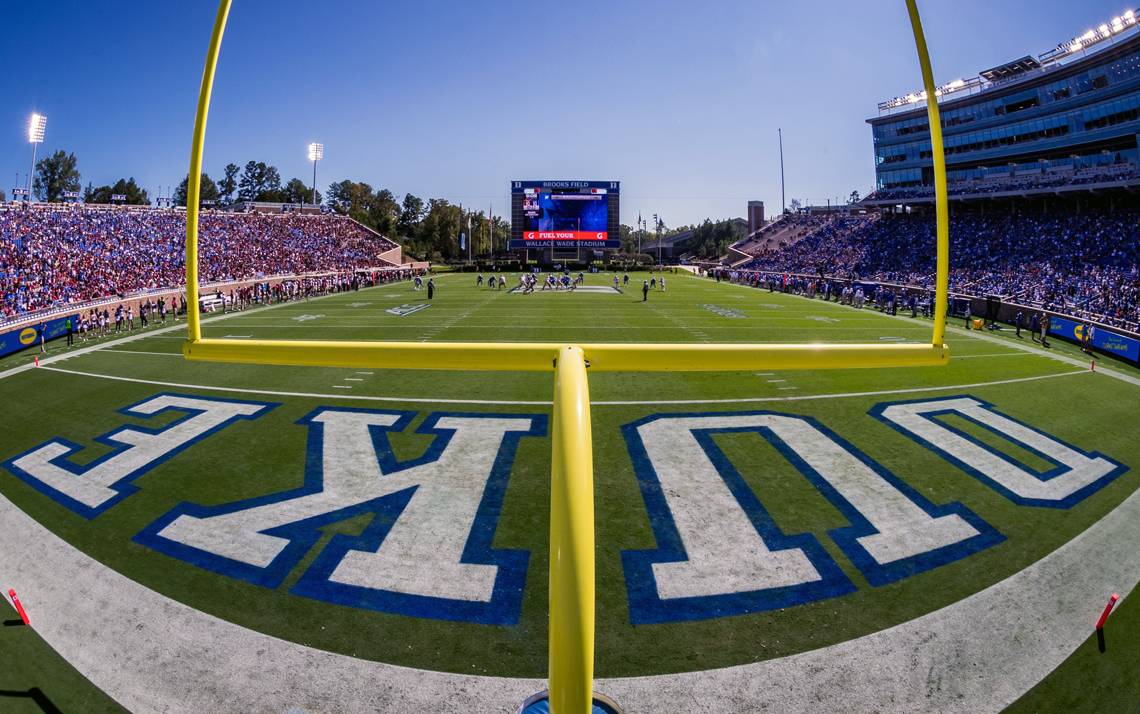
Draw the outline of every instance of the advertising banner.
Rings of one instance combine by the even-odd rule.
[[[1140,363],[1140,340],[1114,332],[1102,327],[1094,326],[1090,342],[1092,347],[1098,351],[1115,356],[1121,357],[1134,363]],[[1084,323],[1074,320],[1055,316],[1051,316],[1049,334],[1080,343],[1084,341]]]
[[[38,344],[40,323],[26,327],[13,329],[0,334],[0,358]],[[73,332],[75,329],[77,315],[69,315],[46,320],[42,324],[47,342],[67,334],[67,321],[72,320]]]

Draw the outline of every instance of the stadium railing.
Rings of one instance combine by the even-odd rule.
[[[945,162],[938,102],[928,101],[937,201],[937,283],[935,320],[930,344],[683,344],[429,343],[202,339],[198,311],[188,312],[188,338],[182,349],[187,360],[239,363],[413,369],[555,372],[552,435],[549,627],[549,705],[553,714],[588,714],[592,708],[595,602],[592,442],[587,371],[731,371],[765,369],[824,369],[940,365],[949,361],[949,349],[944,343],[949,265],[949,236]],[[220,0],[202,77],[191,150],[187,196],[186,285],[190,305],[197,305],[198,202],[205,132],[218,56],[232,0]],[[937,96],[916,0],[905,0],[927,97]]]
[[[123,294],[51,307],[7,317],[0,321],[0,331],[35,325],[44,321],[67,315],[85,312],[93,309],[162,297],[182,296],[186,292],[184,287],[182,285],[132,291]],[[199,292],[220,290],[224,291],[264,283],[276,283],[293,280],[327,277],[353,272],[398,272],[410,268],[403,266],[384,265],[379,266],[330,271],[318,271],[302,273],[285,273],[206,283],[199,285]]]
[[[1026,319],[1034,312],[1081,323],[1087,322],[1098,330],[1119,335],[1134,340],[1140,340],[1140,324],[1126,321],[1122,325],[1106,321],[1104,315],[1085,310],[1081,311],[1062,310],[1029,301],[1020,301],[1017,296],[1001,296],[1001,305],[995,320],[1013,326],[1016,313],[1020,310]],[[931,289],[927,286],[892,282],[870,278],[851,278],[823,274],[823,280],[840,285],[872,286],[893,290],[901,294],[926,293]],[[820,280],[819,274],[784,271],[746,269],[734,272],[773,277],[780,280],[783,276],[811,282]],[[970,300],[974,315],[983,316],[986,294],[961,290],[953,290],[948,293],[950,299]],[[907,312],[900,304],[899,313]],[[1107,352],[1102,352],[1115,357],[1120,355]],[[822,294],[817,292],[814,297],[819,299]]]

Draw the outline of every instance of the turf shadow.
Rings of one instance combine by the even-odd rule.
[[[0,698],[8,697],[11,698],[25,698],[30,699],[46,714],[63,714],[61,710],[53,704],[44,692],[37,687],[33,687],[25,691],[15,690],[0,690]]]

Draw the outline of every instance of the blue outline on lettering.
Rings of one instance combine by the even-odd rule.
[[[718,618],[794,606],[853,592],[856,588],[811,533],[785,535],[776,525],[759,499],[718,447],[712,443],[711,434],[730,430],[694,430],[698,442],[769,549],[775,551],[800,548],[820,575],[820,580],[802,584],[738,593],[665,599],[659,598],[652,564],[687,561],[687,556],[660,483],[637,429],[642,425],[662,419],[757,415],[774,413],[763,412],[720,412],[653,414],[621,427],[638,481],[657,544],[655,549],[625,550],[621,553],[627,588],[631,624],[639,625]]]
[[[336,407],[318,407],[295,423],[309,426],[303,487],[213,507],[183,502],[133,537],[135,542],[207,570],[269,588],[277,588],[321,537],[320,527],[362,514],[373,514],[373,519],[359,536],[334,535],[289,592],[342,605],[425,618],[502,625],[515,624],[519,620],[530,552],[522,549],[495,549],[492,545],[518,443],[523,436],[546,436],[547,415],[432,412],[414,433],[436,435],[423,455],[408,461],[397,461],[386,434],[404,431],[418,413],[413,411]],[[414,486],[362,503],[262,532],[290,541],[266,568],[259,568],[164,538],[158,533],[182,514],[203,518],[230,513],[317,493],[323,489],[323,424],[312,420],[325,411],[391,414],[400,417],[390,426],[370,426],[375,453],[384,475],[439,460],[455,432],[433,426],[443,417],[531,419],[530,430],[506,432],[494,462],[460,562],[499,566],[490,602],[473,602],[392,592],[333,583],[327,579],[348,550],[376,551],[418,487]]]
[[[1098,491],[1129,470],[1128,466],[1108,456],[1096,451],[1087,452],[1050,434],[1000,411],[990,403],[968,394],[953,396],[877,403],[868,413],[901,434],[938,454],[943,458],[1014,503],[1019,505],[1061,509],[1071,508]],[[915,434],[883,415],[890,406],[948,401],[957,399],[970,399],[981,407],[1066,447],[1090,459],[1100,458],[1115,466],[1111,471],[1061,500],[1022,497],[942,448]],[[972,443],[991,454],[1019,468],[1042,481],[1048,481],[1071,471],[1068,467],[1032,447],[996,429],[954,409],[927,411],[917,415]],[[1025,450],[1052,464],[1053,468],[1043,472],[1032,470],[1022,463],[955,427],[934,418],[951,414],[956,415]]]
[[[959,502],[935,506],[912,487],[812,417],[765,410],[758,411],[657,415],[623,427],[634,461],[659,547],[654,551],[623,551],[632,622],[636,624],[717,617],[805,603],[812,600],[846,594],[855,588],[839,570],[842,582],[830,589],[824,585],[836,575],[821,566],[820,553],[830,567],[838,569],[810,533],[789,538],[778,531],[758,499],[714,441],[713,435],[728,433],[754,433],[767,441],[821,493],[851,524],[827,533],[872,586],[886,585],[966,557],[1004,541],[1006,537]],[[658,481],[635,428],[657,418],[678,418],[777,415],[803,420],[852,455],[931,517],[957,515],[978,531],[977,535],[956,543],[888,563],[878,563],[860,543],[858,539],[880,532],[848,501],[769,427],[748,427],[693,429],[693,434],[769,547],[776,551],[799,545],[824,578],[802,592],[778,593],[771,599],[761,592],[683,599],[703,602],[664,601],[657,596],[651,565],[656,562],[677,562],[686,558]],[[798,537],[804,541],[785,545]],[[814,544],[815,552],[803,543]]]
[[[910,485],[811,416],[767,412],[803,420],[866,466],[926,514],[934,518],[953,515],[959,517],[977,531],[976,535],[948,545],[887,563],[880,563],[859,543],[859,539],[880,533],[868,519],[786,443],[769,428],[748,428],[738,430],[758,433],[801,473],[851,525],[830,530],[828,534],[873,587],[886,585],[967,557],[1006,540],[1005,536],[959,501],[936,506]]]
[[[68,459],[84,450],[83,446],[64,438],[58,437],[42,443],[3,462],[3,466],[18,478],[64,507],[89,520],[93,519],[137,491],[134,481],[198,442],[239,420],[253,420],[269,412],[281,403],[209,397],[171,392],[161,392],[117,410],[117,413],[136,418],[151,419],[169,411],[184,412],[184,416],[161,427],[127,424],[94,438],[94,442],[111,447],[109,452],[81,467]],[[93,508],[74,499],[45,483],[29,472],[15,465],[15,462],[49,445],[58,444],[67,447],[67,451],[47,462],[78,477],[135,446],[113,440],[116,435],[128,431],[158,435],[208,410],[176,406],[166,407],[151,414],[134,411],[138,407],[160,397],[174,397],[216,402],[256,405],[263,407],[251,415],[236,415],[167,451],[160,457],[125,475],[109,486],[117,495]]]

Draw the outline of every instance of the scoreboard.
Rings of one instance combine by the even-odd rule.
[[[514,249],[534,248],[603,249],[616,249],[620,247],[620,182],[614,181],[513,181],[511,185],[512,207],[512,235],[509,248]]]

